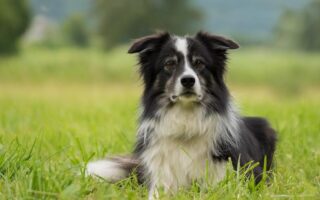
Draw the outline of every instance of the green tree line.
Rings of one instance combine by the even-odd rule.
[[[93,0],[91,3],[91,13],[85,13],[85,15],[73,15],[65,22],[61,29],[67,45],[88,46],[92,35],[98,35],[103,46],[107,49],[111,48],[122,43],[126,43],[133,39],[150,33],[160,29],[170,31],[179,34],[191,34],[202,27],[202,20],[204,17],[200,9],[190,0],[119,0]],[[320,50],[320,0],[313,0],[301,10],[293,11],[288,10],[284,12],[275,28],[275,42],[278,47],[296,48],[303,50]],[[30,9],[28,0],[0,0],[0,54],[16,52],[19,40],[26,30],[30,22],[32,14]],[[88,27],[88,21],[90,25],[90,30]]]
[[[94,14],[97,19],[97,31],[102,36],[104,45],[106,47],[111,47],[120,43],[127,42],[131,39],[147,34],[156,30],[157,29],[161,29],[171,31],[179,34],[184,34],[195,31],[196,29],[200,27],[202,16],[200,10],[196,7],[188,0],[133,0],[135,1],[129,0],[94,0]]]
[[[312,51],[319,51],[320,49],[320,0],[314,0],[309,3],[306,7],[301,10],[295,11],[290,10],[286,10],[282,15],[275,29],[275,33],[276,43],[279,46],[289,48],[295,48],[303,50]]]

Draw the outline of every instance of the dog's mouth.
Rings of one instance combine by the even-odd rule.
[[[183,92],[180,96],[190,97],[195,96],[196,96],[196,93],[195,93],[191,91],[185,91],[187,92]]]
[[[176,95],[174,94],[170,96],[170,100],[173,102],[182,101],[194,102],[198,102],[202,100],[202,95],[200,94],[198,94],[192,91],[185,91],[180,94]]]

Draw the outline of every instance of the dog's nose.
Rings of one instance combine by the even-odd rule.
[[[191,76],[185,76],[181,78],[181,83],[185,88],[189,88],[193,87],[193,86],[195,83],[195,78]]]

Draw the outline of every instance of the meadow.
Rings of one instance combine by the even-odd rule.
[[[111,184],[92,178],[86,177],[84,171],[87,162],[111,154],[120,154],[128,152],[132,149],[135,137],[138,104],[142,86],[138,76],[135,57],[126,53],[126,45],[109,52],[103,52],[98,49],[79,49],[65,48],[57,49],[25,48],[18,55],[9,57],[0,57],[0,199],[146,199],[147,192],[144,187],[138,186],[134,177],[115,184]],[[248,115],[257,115],[267,117],[278,132],[278,142],[272,179],[268,184],[264,183],[256,187],[250,182],[245,182],[242,176],[229,167],[227,177],[219,184],[208,189],[200,188],[195,184],[188,190],[182,190],[175,196],[162,196],[162,199],[297,199],[319,199],[320,195],[320,53],[286,52],[261,48],[253,48],[231,52],[227,80],[230,89],[243,114]]]

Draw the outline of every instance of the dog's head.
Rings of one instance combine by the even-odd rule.
[[[228,95],[223,79],[223,75],[225,70],[226,52],[230,49],[236,49],[240,46],[232,40],[202,32],[197,33],[194,37],[187,36],[183,37],[175,36],[165,32],[152,35],[137,39],[129,49],[128,53],[139,53],[139,59],[141,67],[140,72],[145,84],[144,101],[146,103],[152,104],[167,103],[171,105],[176,104],[200,105],[204,103],[210,106],[218,107],[220,102]]]

